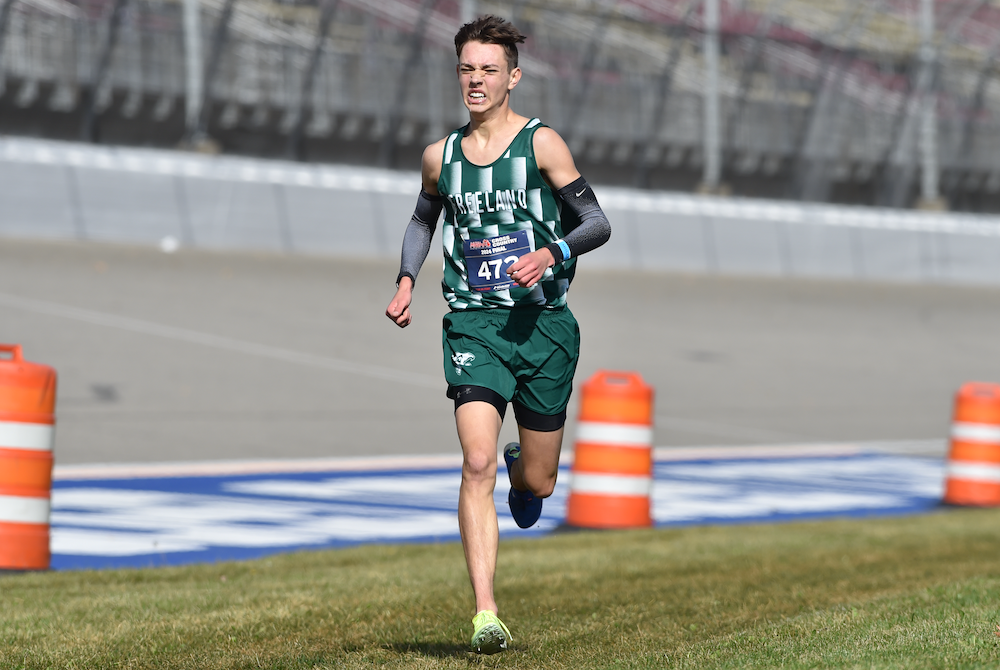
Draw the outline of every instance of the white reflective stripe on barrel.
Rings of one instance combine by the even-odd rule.
[[[49,524],[50,509],[51,505],[48,498],[13,496],[0,495],[0,522],[44,524]]]
[[[647,476],[603,475],[596,474],[572,472],[569,486],[572,493],[610,495],[642,496],[646,497],[650,496],[652,489],[652,478]]]
[[[951,432],[951,438],[959,440],[972,442],[989,443],[994,443],[1000,445],[1000,426],[988,424],[957,422],[952,425]]]
[[[948,462],[946,469],[946,476],[950,478],[995,483],[1000,483],[1000,465],[992,465],[952,460]]]
[[[0,448],[10,448],[43,451],[51,451],[53,447],[54,428],[52,424],[0,421]]]
[[[580,442],[609,444],[614,446],[631,447],[650,447],[652,443],[653,432],[651,426],[630,424],[595,422],[578,422],[576,430],[576,440]]]

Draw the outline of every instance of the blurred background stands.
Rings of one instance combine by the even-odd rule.
[[[795,200],[995,212],[1000,210],[1000,89],[994,76],[1000,45],[1000,9],[993,0],[513,0],[305,0],[296,3],[255,0],[0,0],[0,134],[153,147],[178,147],[251,156],[415,170],[423,146],[467,121],[453,78],[453,34],[474,15],[494,13],[513,20],[530,37],[521,51],[525,77],[514,94],[515,109],[554,126],[571,144],[583,172],[594,183],[651,189],[692,190]]]

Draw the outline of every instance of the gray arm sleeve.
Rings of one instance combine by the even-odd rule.
[[[403,276],[408,276],[414,284],[418,273],[429,252],[433,235],[436,229],[437,222],[443,207],[443,197],[439,195],[434,196],[421,189],[414,212],[404,234],[402,247],[400,271],[396,279],[397,287]]]
[[[582,176],[570,184],[557,191],[566,206],[579,222],[569,230],[564,229],[563,245],[558,242],[547,245],[557,263],[593,250],[607,242],[611,235],[611,225],[586,180]]]

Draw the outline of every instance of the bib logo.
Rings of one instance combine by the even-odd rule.
[[[452,355],[452,360],[455,365],[456,374],[461,375],[462,373],[462,367],[469,367],[475,359],[475,355],[471,353],[461,352],[457,352]]]

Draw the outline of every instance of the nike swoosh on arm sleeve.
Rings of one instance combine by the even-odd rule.
[[[564,235],[563,239],[545,246],[552,252],[556,264],[593,250],[605,244],[611,237],[611,224],[601,208],[593,191],[585,179],[581,177],[557,191],[566,206],[576,215],[580,222],[578,226]]]

